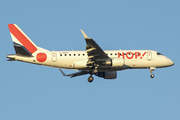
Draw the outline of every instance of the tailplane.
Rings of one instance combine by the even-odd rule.
[[[15,24],[8,24],[9,29],[12,40],[14,44],[14,48],[17,55],[28,56],[32,56],[32,54],[39,50],[44,51],[48,51],[35,45],[31,39]]]

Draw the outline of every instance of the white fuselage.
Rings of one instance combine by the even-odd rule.
[[[102,67],[98,68],[100,72],[101,71],[114,71],[126,69],[133,69],[137,68],[137,69],[154,67],[157,68],[172,66],[174,64],[172,60],[161,54],[156,51],[148,50],[105,50],[105,52],[112,60],[116,60],[117,59],[121,61],[123,61],[123,66],[116,66]],[[46,66],[59,68],[83,70],[89,70],[91,69],[86,66],[88,60],[88,56],[86,51],[54,51],[50,52],[44,52],[47,56],[46,60],[40,61],[38,59],[36,55],[40,53],[35,53],[34,52],[33,57],[27,57],[15,55],[8,55],[9,58],[13,58],[16,60],[20,60],[20,61],[32,63],[41,65]]]
[[[12,55],[7,55],[8,61],[21,61],[40,65],[59,68],[60,72],[65,76],[75,77],[81,75],[90,74],[89,79],[88,77],[88,82],[92,82],[94,78],[91,76],[94,75],[107,79],[113,79],[117,78],[117,71],[128,69],[135,69],[148,68],[151,74],[150,78],[154,78],[154,74],[151,73],[157,68],[166,67],[174,65],[173,61],[168,58],[160,53],[156,51],[148,50],[104,50],[91,38],[86,35],[82,29],[81,31],[86,42],[86,48],[85,46],[86,51],[49,51],[43,48],[36,46],[30,38],[15,24],[8,24],[8,25],[16,54]],[[66,75],[60,68],[68,69],[81,70],[75,73]]]

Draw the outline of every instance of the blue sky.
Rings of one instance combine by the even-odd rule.
[[[1,29],[0,60],[1,63],[0,72],[1,77],[0,82],[0,119],[5,120],[37,120],[41,119],[46,120],[52,119],[57,120],[61,119],[66,120],[101,120],[116,120],[120,119],[127,120],[151,120],[155,119],[162,120],[180,120],[180,91],[179,66],[180,22],[180,1],[176,0],[113,0],[109,1],[101,0],[78,0],[74,1],[70,0],[63,1],[59,0],[33,0],[29,1],[19,0],[13,1],[11,0],[1,1],[0,10],[1,17],[0,22]],[[58,69],[46,67],[20,62],[11,62],[7,61],[6,55],[15,53],[7,24],[9,23],[15,23],[39,46],[51,50],[85,50],[85,41],[79,29],[83,29],[88,36],[92,38],[105,50],[116,50],[121,49],[126,50],[135,49],[146,49],[155,50],[160,52],[174,61],[175,65],[168,68],[156,69],[154,79],[150,79],[150,74],[148,69],[140,70],[127,70],[118,72],[118,78],[114,80],[106,80],[96,77],[92,84],[87,82],[88,75],[78,77],[72,79],[62,76]],[[65,72],[70,73],[75,71],[66,70]]]

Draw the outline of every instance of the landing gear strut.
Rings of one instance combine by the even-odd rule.
[[[89,82],[91,83],[94,79],[92,76],[93,75],[89,76],[88,81]]]
[[[98,72],[97,65],[95,64],[96,67],[94,68],[90,74],[89,79],[88,77],[88,82],[90,82],[90,83],[95,79],[91,76],[94,74],[97,74]]]
[[[150,77],[153,78],[154,78],[155,75],[152,73],[155,69],[155,67],[150,67],[149,69],[151,74]]]

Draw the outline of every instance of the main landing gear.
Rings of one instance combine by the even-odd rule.
[[[98,73],[98,71],[97,67],[95,67],[90,74],[89,79],[88,77],[88,82],[92,83],[91,82],[95,79],[91,76],[94,74]]]
[[[92,76],[93,75],[89,76],[88,81],[89,82],[91,83],[94,79]]]
[[[149,69],[151,74],[150,77],[153,78],[154,78],[155,75],[152,73],[155,69],[155,67],[150,67]]]

